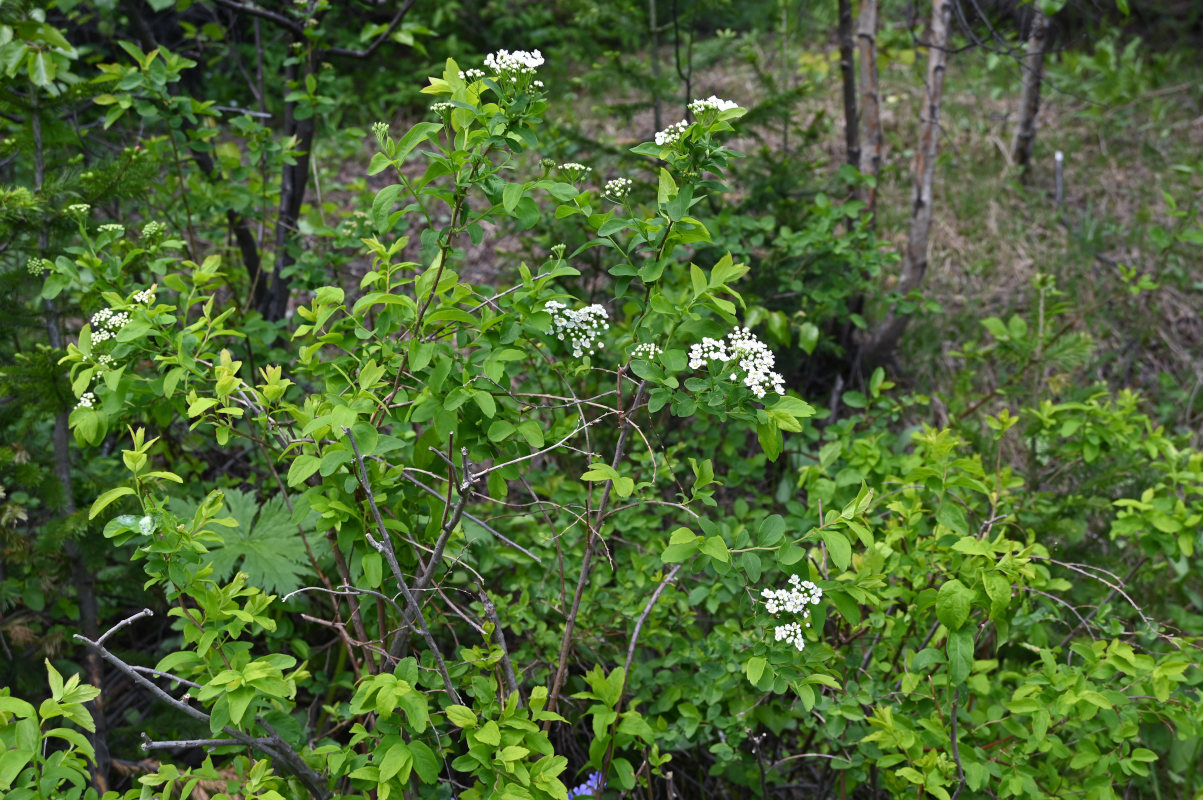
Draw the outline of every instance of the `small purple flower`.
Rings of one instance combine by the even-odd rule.
[[[578,786],[569,790],[568,795],[569,800],[582,797],[599,798],[604,788],[604,780],[601,772],[592,772],[585,782]]]

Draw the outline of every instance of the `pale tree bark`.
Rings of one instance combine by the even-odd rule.
[[[856,80],[855,47],[851,0],[838,0],[838,31],[845,125],[846,162],[859,169],[861,157],[856,89]]]
[[[857,25],[857,42],[859,54],[860,102],[860,113],[859,117],[861,148],[859,169],[861,173],[874,178],[874,185],[868,188],[864,198],[870,226],[875,224],[874,216],[877,196],[876,182],[880,175],[882,158],[883,136],[881,120],[876,43],[878,24],[878,0],[862,0]]]
[[[896,290],[902,296],[921,287],[928,264],[928,248],[932,214],[934,172],[938,151],[942,94],[947,63],[949,26],[952,12],[952,0],[933,0],[932,19],[928,42],[929,60],[923,104],[920,111],[920,133],[914,167],[914,185],[909,235]],[[861,350],[860,359],[863,363],[879,363],[889,359],[898,345],[910,316],[898,314],[896,309],[891,309],[873,336]]]
[[[1032,18],[1026,52],[1023,62],[1023,81],[1019,120],[1012,147],[1012,161],[1027,172],[1030,162],[1037,130],[1037,116],[1039,112],[1049,18],[1035,4],[1032,9]]]

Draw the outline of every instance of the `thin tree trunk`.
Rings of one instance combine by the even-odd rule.
[[[1034,5],[1032,9],[1032,18],[1026,54],[1023,63],[1023,82],[1019,121],[1012,147],[1012,161],[1024,169],[1025,175],[1029,167],[1037,129],[1037,117],[1040,105],[1044,62],[1045,45],[1049,19]]]
[[[649,31],[651,44],[651,68],[653,109],[655,130],[659,131],[663,129],[662,114],[662,104],[660,94],[660,80],[661,76],[660,55],[660,31],[657,16],[657,0],[648,0]]]
[[[855,48],[851,0],[838,0],[838,31],[845,125],[846,162],[850,165],[859,169],[861,158],[861,151],[857,104]]]
[[[878,24],[878,0],[861,0],[857,31],[857,41],[859,52],[860,82],[860,122],[862,147],[859,168],[862,174],[872,177],[873,183],[865,194],[866,212],[869,216],[869,224],[874,226],[877,191],[876,183],[880,175],[882,158],[883,136],[881,121],[876,44]]]
[[[928,247],[932,213],[934,171],[938,150],[942,93],[947,61],[947,45],[953,0],[933,0],[932,20],[928,43],[929,55],[927,82],[920,119],[920,132],[914,169],[914,185],[910,229],[896,291],[902,296],[921,287],[928,264]],[[898,314],[892,309],[861,353],[861,362],[878,363],[889,359],[898,345],[910,316]]]
[[[80,628],[89,639],[99,637],[99,614],[95,590],[95,578],[76,542],[68,538],[63,547],[71,566],[72,579],[79,604]],[[67,410],[59,406],[55,412],[52,440],[54,472],[63,492],[63,513],[69,517],[76,513],[71,472],[69,419]],[[88,736],[97,757],[89,766],[93,786],[101,796],[108,791],[108,775],[111,762],[107,745],[107,724],[105,718],[102,693],[85,705],[93,718],[96,729]],[[34,192],[41,193],[45,180],[45,161],[42,117],[37,87],[31,87],[32,111],[32,133],[34,141]],[[52,299],[45,299],[45,325],[50,346],[56,351],[65,351],[65,345],[57,303]],[[98,654],[88,649],[83,658],[88,683],[103,691],[103,672]],[[49,246],[49,230],[44,225],[39,234],[40,256],[44,258]]]
[[[304,119],[296,119],[296,102],[285,102],[284,136],[295,138],[295,147],[299,152],[293,164],[284,165],[282,174],[280,202],[275,231],[276,261],[267,285],[261,284],[264,276],[260,273],[260,283],[252,288],[256,308],[266,319],[274,321],[282,319],[287,309],[290,292],[284,273],[296,260],[288,246],[297,233],[300,212],[309,179],[310,157],[315,131],[315,118],[311,115]],[[305,77],[314,72],[314,61],[312,53],[306,53],[303,62],[303,75],[294,63],[286,67],[286,85],[304,85]]]

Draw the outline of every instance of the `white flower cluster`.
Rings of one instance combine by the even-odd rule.
[[[153,221],[146,224],[143,229],[141,234],[143,238],[149,239],[153,239],[161,235],[165,232],[165,226],[162,222]]]
[[[117,332],[129,322],[129,314],[125,312],[116,312],[109,307],[95,313],[90,320],[92,328],[92,341],[94,345],[113,338]]]
[[[72,204],[67,207],[67,211],[72,214],[82,217],[88,213],[91,207],[89,204],[79,203],[81,204]]]
[[[105,366],[111,364],[114,360],[112,356],[108,354],[98,356],[95,360],[96,364],[101,366]]]
[[[800,651],[804,649],[805,645],[805,640],[803,636],[803,629],[797,622],[781,626],[776,626],[774,632],[775,640],[779,642],[784,640],[792,644]]]
[[[567,162],[559,165],[559,170],[564,173],[569,182],[576,182],[585,178],[592,170],[592,168],[576,162]]]
[[[552,317],[552,328],[548,330],[548,335],[555,335],[558,340],[568,339],[574,357],[582,357],[586,351],[592,355],[597,347],[602,346],[598,340],[603,332],[609,328],[608,313],[600,304],[593,304],[579,310],[572,310],[559,301],[549,301],[544,308]]]
[[[744,373],[743,384],[759,399],[763,399],[769,389],[782,396],[785,392],[783,375],[774,371],[775,357],[771,350],[746,328],[736,328],[728,337],[728,342],[705,337],[702,342],[691,346],[689,364],[691,369],[699,369],[709,363],[717,362],[726,363],[734,361]]]
[[[103,233],[108,232],[114,232],[119,236],[124,234],[125,230],[123,225],[115,223],[107,223],[99,226],[98,231]]]
[[[778,616],[783,613],[801,615],[802,623],[796,621],[775,627],[775,641],[789,641],[800,651],[804,649],[803,626],[810,627],[810,605],[816,605],[822,600],[823,590],[809,580],[804,581],[796,573],[790,576],[788,589],[763,589],[761,593],[768,613]]]
[[[529,51],[508,51],[503,49],[486,56],[484,62],[485,66],[503,75],[512,76],[525,74],[534,75],[538,67],[544,64],[544,59],[539,50]]]
[[[50,268],[51,264],[48,260],[35,256],[28,259],[26,266],[27,272],[35,277],[41,275]]]
[[[683,134],[689,129],[690,123],[686,121],[680,121],[669,126],[655,135],[655,143],[660,146],[672,145],[678,142]]]
[[[442,115],[446,113],[450,113],[455,107],[451,102],[441,101],[432,104],[431,109],[435,114]]]
[[[90,392],[85,392],[80,398],[75,408],[92,408],[96,400],[94,393]]]
[[[690,358],[689,365],[691,369],[700,369],[708,363],[716,361],[725,363],[731,359],[727,351],[725,343],[721,340],[717,340],[709,337],[704,337],[701,343],[692,345],[689,354]]]
[[[141,304],[150,304],[155,298],[155,290],[158,284],[155,284],[148,288],[134,294],[132,297],[133,302]]]
[[[629,194],[632,188],[633,184],[631,180],[623,177],[619,177],[606,182],[604,189],[604,194],[608,197],[615,200],[621,200],[626,198]]]
[[[485,77],[485,73],[479,69],[471,68],[473,69],[463,70],[459,71],[459,78],[468,81],[474,81],[482,79]]]
[[[697,99],[691,102],[688,106],[689,110],[697,117],[704,113],[710,111],[721,112],[739,107],[737,103],[719,98],[712,94],[709,98],[703,99]]]
[[[647,342],[636,345],[632,352],[632,357],[651,361],[663,353],[663,349],[654,343]]]
[[[775,393],[784,396],[783,376],[773,370],[776,358],[770,348],[758,339],[746,328],[736,328],[729,336],[733,358],[738,360],[738,365],[745,373],[744,383],[756,397],[762,399],[766,393],[766,387],[770,386]]]

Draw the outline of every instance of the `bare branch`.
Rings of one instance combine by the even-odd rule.
[[[236,741],[246,746],[255,748],[286,768],[300,779],[312,796],[322,800],[330,798],[325,779],[308,765],[286,742],[272,731],[272,737],[268,740],[252,737],[227,725],[222,730]],[[169,694],[110,651],[101,643],[118,630],[143,617],[154,616],[148,608],[119,623],[95,641],[76,633],[74,638],[95,649],[100,656],[158,699],[188,716],[208,724],[210,715]],[[158,673],[173,680],[184,681],[166,673]]]
[[[331,47],[326,50],[327,54],[359,59],[370,57],[388,37],[392,34],[396,27],[411,9],[414,4],[415,0],[407,0],[399,9],[384,31],[366,48],[361,50],[354,50],[338,47]]]
[[[298,22],[277,12],[263,8],[252,2],[238,2],[238,0],[214,0],[217,4],[228,9],[247,13],[273,22],[298,37],[304,36],[304,27]]]
[[[448,696],[456,703],[460,703],[459,696],[452,683],[441,653],[430,632],[424,615],[406,580],[397,559],[390,535],[385,525],[368,478],[365,465],[357,443],[349,427],[344,426],[343,430],[351,444],[358,470],[356,476],[366,495],[375,520],[380,540],[378,541],[365,530],[365,537],[369,544],[384,556],[410,608],[414,609],[419,632],[434,656],[438,670],[442,676]]]

